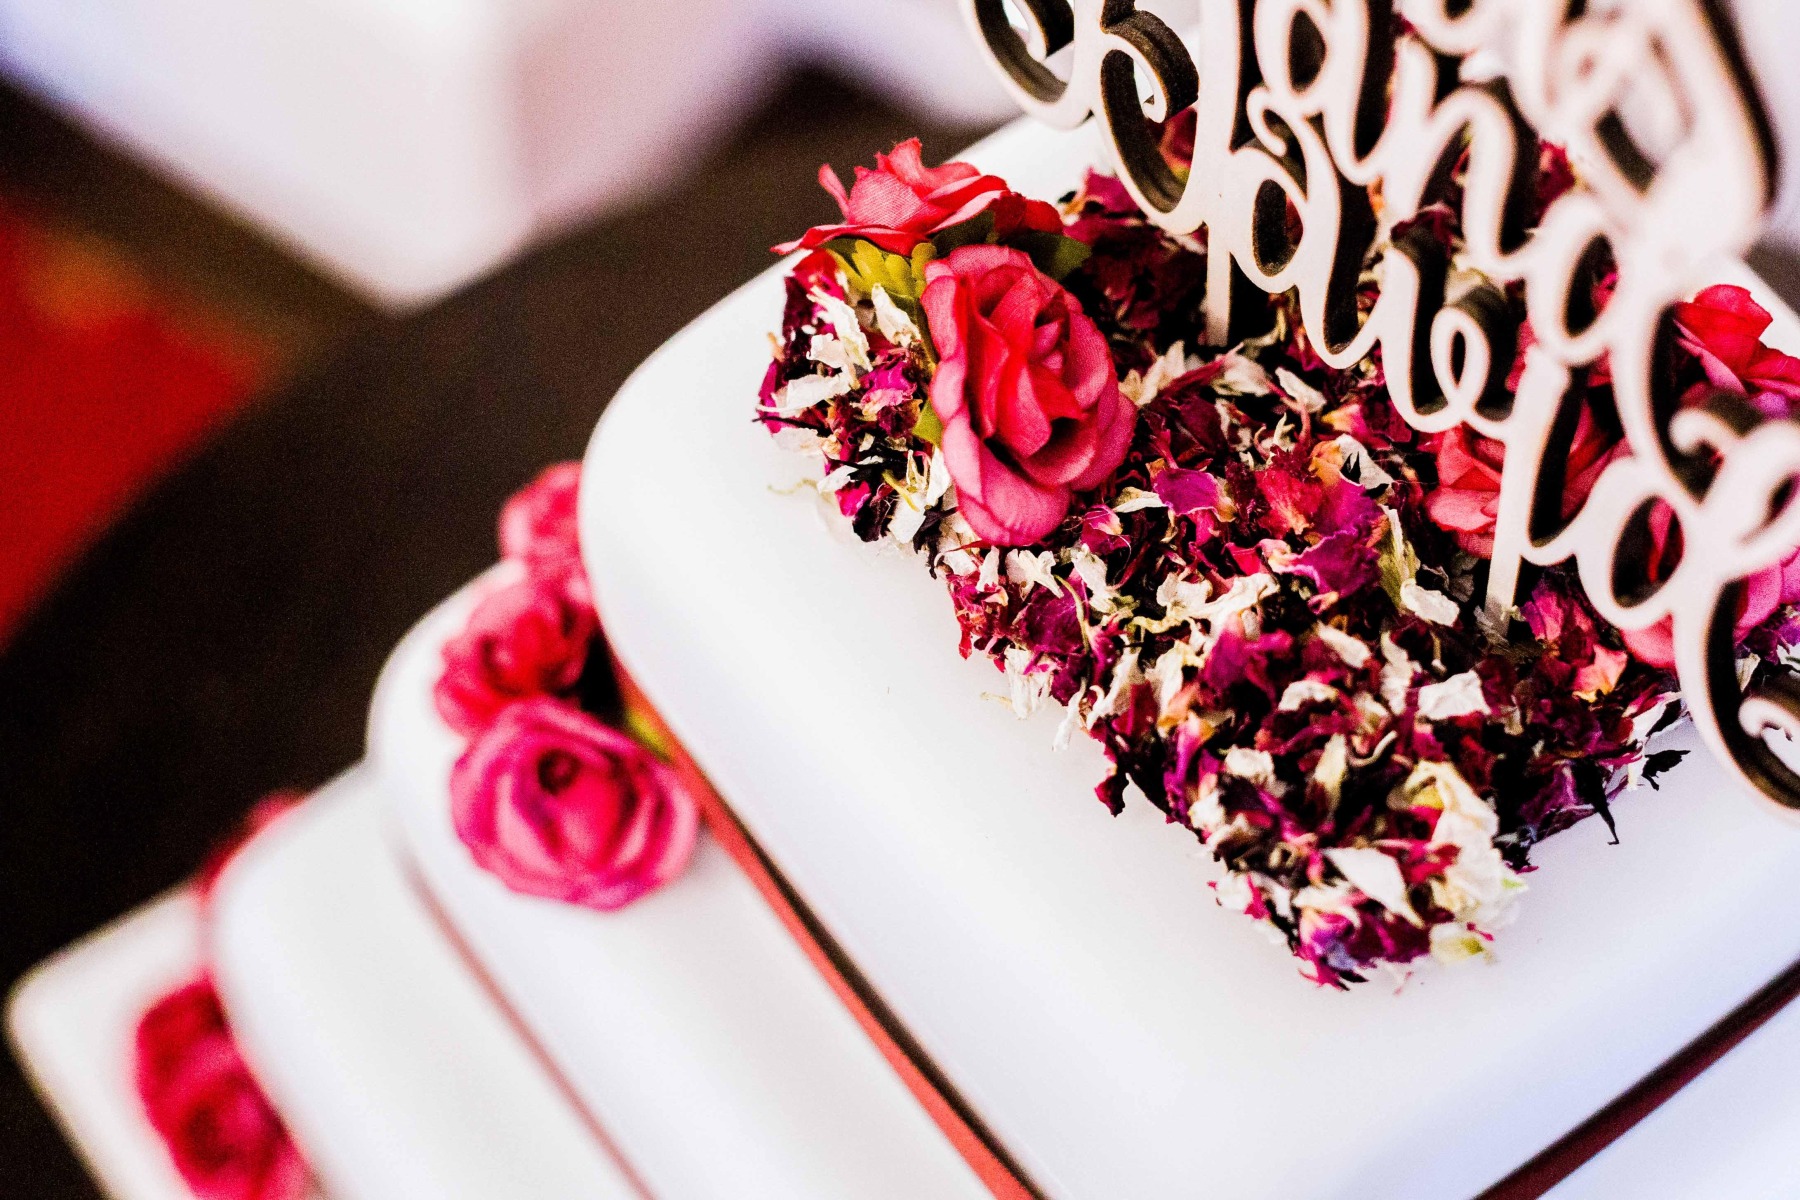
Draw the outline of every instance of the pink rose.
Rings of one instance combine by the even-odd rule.
[[[533,696],[566,694],[574,688],[585,667],[598,631],[593,608],[570,595],[558,581],[529,576],[484,598],[474,610],[464,631],[447,642],[442,650],[444,669],[433,691],[437,710],[448,725],[467,736],[487,726],[506,705]]]
[[[800,239],[773,248],[776,253],[815,249],[838,237],[861,237],[892,253],[906,255],[932,235],[967,221],[993,207],[997,234],[1002,237],[1021,228],[1046,232],[1059,232],[1063,225],[1055,208],[1045,202],[1027,199],[1011,191],[1004,181],[963,162],[951,162],[935,168],[924,167],[918,138],[899,143],[889,155],[878,154],[875,170],[857,167],[854,182],[848,193],[829,164],[820,168],[819,184],[836,199],[845,219],[842,223],[815,227]]]
[[[581,471],[579,462],[563,462],[550,466],[506,502],[499,520],[499,539],[502,556],[523,561],[537,573],[557,574],[571,564],[580,564],[577,502]]]
[[[212,982],[203,977],[178,989],[155,1004],[140,1021],[135,1038],[136,1088],[150,1123],[163,1140],[180,1175],[199,1200],[296,1200],[309,1190],[309,1171],[280,1119],[255,1082],[231,1034]]]
[[[995,545],[1028,545],[1048,535],[1067,513],[1074,493],[1099,486],[1121,465],[1129,446],[1136,413],[1119,389],[1114,362],[1105,339],[1072,295],[1039,271],[1022,251],[993,245],[972,245],[929,265],[921,303],[940,359],[929,400],[943,426],[942,447],[962,513],[979,536]]]
[[[197,872],[194,883],[202,902],[209,901],[219,879],[240,851],[263,830],[303,803],[307,797],[303,792],[279,790],[268,794],[256,803],[235,829],[214,848]]]
[[[1793,414],[1800,399],[1800,360],[1763,345],[1761,338],[1773,319],[1744,288],[1733,285],[1715,285],[1700,292],[1692,301],[1674,306],[1680,345],[1697,357],[1711,387],[1746,397],[1768,416],[1783,417]],[[1800,602],[1800,556],[1790,556],[1784,563],[1749,577],[1735,628],[1735,639],[1740,641],[1783,605]],[[1671,511],[1658,505],[1650,517],[1651,548],[1647,576],[1652,583],[1668,578],[1678,563]],[[1672,624],[1667,618],[1653,627],[1623,634],[1632,655],[1655,667],[1673,667]],[[1705,400],[1706,387],[1698,384],[1683,403],[1696,403]]]
[[[1734,642],[1739,642],[1783,605],[1800,602],[1800,551],[1794,552],[1784,563],[1749,577],[1734,630]],[[1649,520],[1650,546],[1646,573],[1650,583],[1658,583],[1668,578],[1679,563],[1678,544],[1674,536],[1673,512],[1659,503],[1652,509]],[[1674,667],[1672,619],[1667,618],[1648,628],[1621,632],[1628,650],[1640,661],[1667,670]]]
[[[1492,556],[1505,449],[1502,443],[1472,432],[1467,426],[1459,425],[1436,436],[1431,446],[1436,458],[1439,482],[1426,498],[1427,512],[1439,526],[1455,533],[1459,544],[1468,552],[1487,559]],[[1571,445],[1566,472],[1562,517],[1571,518],[1588,496],[1601,473],[1614,456],[1620,444],[1597,424],[1584,406]]]
[[[451,774],[454,827],[478,864],[515,891],[607,911],[620,909],[679,875],[691,857],[699,826],[698,808],[672,771],[629,738],[568,704],[545,697],[512,704],[470,744]]]
[[[1713,387],[1752,399],[1768,416],[1789,416],[1800,397],[1800,360],[1765,346],[1760,338],[1772,322],[1771,314],[1757,303],[1746,289],[1733,285],[1715,285],[1700,292],[1693,301],[1676,305],[1674,314],[1682,347],[1695,354]]]

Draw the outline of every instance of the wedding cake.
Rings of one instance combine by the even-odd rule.
[[[831,189],[845,217],[782,248],[789,256],[664,345],[613,399],[582,462],[546,471],[501,516],[501,564],[429,615],[397,649],[376,689],[366,762],[326,792],[265,825],[201,891],[207,979],[254,1084],[194,1102],[175,1034],[137,1035],[135,1087],[196,1195],[746,1197],[1673,1196],[1722,1080],[1757,1088],[1743,1050],[1679,1090],[1747,1035],[1758,1059],[1800,1052],[1791,1012],[1753,1032],[1795,992],[1800,930],[1781,918],[1800,860],[1785,761],[1754,734],[1784,728],[1800,586],[1794,564],[1800,323],[1738,264],[1768,183],[1757,124],[1720,31],[1675,2],[1504,24],[1499,5],[1201,5],[1217,74],[1201,77],[1168,26],[1129,6],[975,3],[969,8],[1025,103],[1077,132],[1025,121],[938,167],[909,142]],[[1590,84],[1627,34],[1656,47],[1683,121],[1627,137],[1604,86],[1559,99],[1576,48]],[[77,960],[22,992],[14,1028],[57,1102],[55,991]],[[1781,1123],[1740,1123],[1733,1170],[1781,1194]],[[201,1160],[169,1107],[260,1138],[255,1157]],[[1253,12],[1238,55],[1217,52],[1221,21]],[[1370,96],[1408,140],[1383,155]],[[289,1135],[317,1183],[290,1168]]]

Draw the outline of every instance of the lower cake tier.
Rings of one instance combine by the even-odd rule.
[[[384,845],[377,798],[361,770],[263,834],[226,880],[224,953],[234,1018],[291,1125],[306,1132],[308,1153],[340,1197],[538,1199],[642,1197],[598,1132],[573,1114],[550,1073],[494,1006]],[[203,957],[201,908],[189,891],[147,905],[32,970],[9,1001],[8,1024],[18,1056],[108,1195],[116,1200],[194,1200],[142,1112],[132,1081],[131,1037],[147,1007],[200,970]],[[1800,1005],[1778,1013],[1695,1082],[1550,1193],[1551,1200],[1698,1200],[1781,1200],[1800,1192],[1800,1171],[1790,1147],[1800,1108]]]
[[[986,662],[958,658],[959,630],[942,584],[906,555],[861,544],[796,476],[804,469],[751,418],[785,296],[779,267],[717,306],[649,359],[609,406],[588,454],[581,497],[583,550],[613,650],[767,855],[966,1110],[1041,1193],[1060,1198],[1228,1196],[1430,1200],[1481,1193],[1556,1143],[1730,1014],[1800,957],[1800,924],[1786,919],[1800,862],[1800,831],[1739,794],[1687,731],[1664,744],[1693,751],[1655,790],[1639,789],[1616,803],[1619,845],[1593,820],[1543,845],[1518,922],[1499,936],[1491,964],[1422,968],[1404,988],[1373,984],[1344,995],[1312,987],[1250,921],[1219,909],[1208,886],[1219,875],[1204,849],[1141,801],[1114,819],[1091,795],[1105,764],[1086,738],[1054,752],[1059,712],[1020,721],[994,696],[1006,683]],[[1057,196],[1078,184],[1093,141],[1022,124],[980,145],[967,157],[1030,196]],[[1793,318],[1780,305],[1771,342],[1800,346]]]
[[[643,1193],[613,1150],[588,1127],[444,938],[390,849],[371,771],[358,768],[264,830],[235,859],[213,894],[212,951],[216,982],[242,1051],[317,1173],[337,1200],[541,1200],[641,1200]]]
[[[7,1028],[16,1057],[105,1195],[113,1200],[197,1200],[147,1114],[137,1087],[135,1044],[141,1020],[154,1004],[197,977],[205,962],[202,908],[194,889],[187,888],[160,898],[85,937],[32,969],[7,999]],[[309,1189],[306,1200],[325,1200],[324,1193]],[[10,1187],[4,1194],[24,1194]]]
[[[447,778],[462,745],[434,711],[431,695],[444,641],[463,625],[482,581],[429,616],[399,647],[376,690],[369,756],[418,881],[457,940],[593,1121],[608,1134],[657,1200],[843,1200],[972,1200],[986,1192],[840,1004],[734,862],[704,833],[687,874],[618,913],[604,913],[516,894],[477,867],[452,828]]]

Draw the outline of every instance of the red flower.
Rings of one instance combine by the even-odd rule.
[[[673,773],[630,738],[571,706],[547,697],[512,704],[470,744],[450,776],[454,827],[478,864],[515,891],[608,911],[625,906],[681,874],[692,854],[699,826],[698,808]]]
[[[579,462],[564,462],[550,466],[506,502],[499,519],[499,544],[503,557],[524,561],[535,573],[558,574],[572,564],[579,566],[579,547],[577,502],[581,471]]]
[[[572,690],[582,674],[598,630],[593,608],[573,597],[556,581],[529,576],[481,600],[464,631],[446,643],[443,649],[444,670],[433,691],[437,710],[449,726],[468,736],[487,726],[504,707],[518,700],[541,695],[563,695]]]
[[[265,828],[305,801],[306,794],[295,791],[278,790],[268,794],[258,801],[239,824],[208,856],[196,875],[195,886],[202,900],[209,900],[218,880],[240,851]]]
[[[1025,545],[1038,541],[1056,527],[1068,510],[1074,492],[1096,487],[1118,468],[1128,449],[1136,412],[1119,388],[1107,342],[1073,296],[1036,269],[1024,252],[998,246],[978,245],[963,248],[928,266],[922,304],[940,360],[929,399],[943,426],[942,448],[963,515],[981,538],[998,545]]]
[[[848,193],[829,164],[820,168],[819,184],[835,198],[844,216],[844,223],[814,227],[802,238],[773,248],[777,254],[814,249],[838,237],[860,237],[892,253],[906,255],[932,235],[968,220],[991,208],[995,210],[996,234],[1001,237],[1020,228],[1059,233],[1062,220],[1054,207],[1044,202],[1027,199],[1011,191],[1001,178],[980,173],[973,165],[954,161],[932,169],[922,165],[920,141],[915,138],[899,143],[890,154],[878,154],[874,171],[858,166],[854,182]]]
[[[1733,285],[1715,285],[1700,292],[1692,301],[1676,305],[1674,314],[1682,346],[1697,356],[1712,387],[1750,398],[1770,416],[1789,416],[1800,397],[1800,360],[1764,345],[1760,338],[1772,322],[1771,314],[1760,306],[1744,288]]]
[[[164,1141],[181,1176],[200,1200],[294,1200],[308,1192],[309,1171],[280,1119],[255,1082],[231,1034],[212,982],[203,976],[160,1000],[141,1020],[135,1038],[136,1086],[148,1120]]]
[[[1692,301],[1676,305],[1674,313],[1681,346],[1697,357],[1711,387],[1748,398],[1770,417],[1793,415],[1800,398],[1800,360],[1764,345],[1761,338],[1773,320],[1744,287],[1716,284],[1700,292]],[[1800,559],[1792,555],[1782,564],[1749,577],[1735,628],[1735,639],[1740,641],[1782,605],[1800,602]],[[1650,514],[1651,546],[1647,574],[1652,583],[1667,579],[1678,563],[1671,511],[1659,505]],[[1667,618],[1651,628],[1623,633],[1628,649],[1643,662],[1663,668],[1673,667],[1672,624]],[[1703,401],[1706,389],[1698,385],[1683,402]]]
[[[1770,617],[1779,606],[1800,602],[1800,551],[1796,551],[1782,564],[1757,573],[1748,579],[1734,630],[1734,642],[1741,642],[1750,632]],[[1659,583],[1668,578],[1679,563],[1672,510],[1659,503],[1650,511],[1649,526],[1651,543],[1647,563],[1648,582]],[[1627,648],[1637,659],[1658,668],[1674,668],[1672,619],[1667,618],[1645,629],[1621,631]]]
[[[1472,432],[1467,426],[1459,425],[1434,437],[1431,447],[1436,457],[1439,483],[1425,499],[1428,513],[1438,525],[1455,533],[1462,548],[1485,559],[1492,556],[1505,449],[1502,443]],[[1598,425],[1584,407],[1571,445],[1566,472],[1562,516],[1567,519],[1580,509],[1605,466],[1612,460],[1620,443]]]

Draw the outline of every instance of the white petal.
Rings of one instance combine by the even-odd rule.
[[[1241,394],[1266,395],[1273,390],[1268,374],[1259,363],[1234,350],[1221,356],[1222,370],[1214,379],[1214,386],[1220,390]]]
[[[1488,714],[1491,710],[1484,697],[1480,677],[1472,670],[1421,688],[1418,697],[1420,716],[1431,721],[1475,714]]]
[[[1124,514],[1145,509],[1164,508],[1166,504],[1161,497],[1154,492],[1131,487],[1121,489],[1116,501],[1111,507],[1115,513]]]
[[[1377,464],[1366,447],[1350,434],[1343,434],[1333,440],[1338,449],[1344,466],[1353,466],[1359,483],[1365,490],[1373,490],[1393,484],[1394,478]]]
[[[1418,672],[1418,666],[1385,632],[1380,640],[1385,661],[1380,676],[1380,687],[1383,699],[1394,713],[1398,714],[1404,709],[1407,695],[1414,677]]]
[[[1314,679],[1300,679],[1289,684],[1283,694],[1278,707],[1280,711],[1294,711],[1310,703],[1329,701],[1337,698],[1338,690],[1330,685]]]
[[[1327,402],[1326,397],[1317,389],[1307,383],[1286,367],[1277,368],[1276,380],[1287,397],[1306,413],[1317,413],[1323,410]]]
[[[1109,690],[1093,708],[1087,718],[1087,726],[1091,729],[1102,719],[1115,713],[1126,691],[1142,679],[1138,666],[1139,651],[1135,647],[1124,650],[1119,660],[1115,665]]]
[[[1414,579],[1408,579],[1401,586],[1400,593],[1402,602],[1406,608],[1422,618],[1435,624],[1447,626],[1455,625],[1460,616],[1460,609],[1453,600],[1439,592],[1423,587]]]
[[[1273,758],[1269,752],[1242,747],[1233,747],[1225,756],[1223,765],[1226,771],[1264,787],[1271,786],[1275,782]]]
[[[989,550],[982,563],[978,581],[979,585],[984,589],[991,589],[997,587],[999,582],[1002,556],[1000,550],[996,547]]]
[[[833,494],[850,482],[856,468],[854,464],[846,464],[835,469],[824,477],[818,484],[818,491],[822,494]]]
[[[778,415],[794,415],[846,394],[853,387],[853,381],[847,373],[839,372],[834,374],[804,376],[788,383],[772,397],[772,402],[763,409]]]
[[[847,302],[815,288],[810,297],[845,348],[850,361],[865,370],[870,366],[868,341],[854,310]]]
[[[916,344],[921,340],[919,331],[914,321],[893,300],[887,291],[880,285],[875,285],[871,296],[877,327],[884,337],[897,345],[906,346]]]
[[[1372,652],[1366,643],[1331,626],[1321,623],[1315,629],[1317,636],[1347,665],[1353,669],[1361,669],[1372,658]]]
[[[1423,922],[1411,905],[1403,875],[1396,860],[1381,850],[1373,848],[1340,848],[1325,850],[1324,855],[1343,876],[1362,893],[1416,926],[1421,926]]]
[[[1347,774],[1348,764],[1348,741],[1342,733],[1332,735],[1322,753],[1312,773],[1313,780],[1318,783],[1325,792],[1332,805],[1336,805],[1341,795],[1342,784]]]
[[[1028,594],[1033,586],[1041,586],[1052,592],[1060,591],[1060,584],[1053,572],[1056,562],[1055,555],[1048,551],[1037,553],[1026,550],[1014,550],[1006,556],[1005,567],[1008,580],[1015,585],[1024,588]]]

